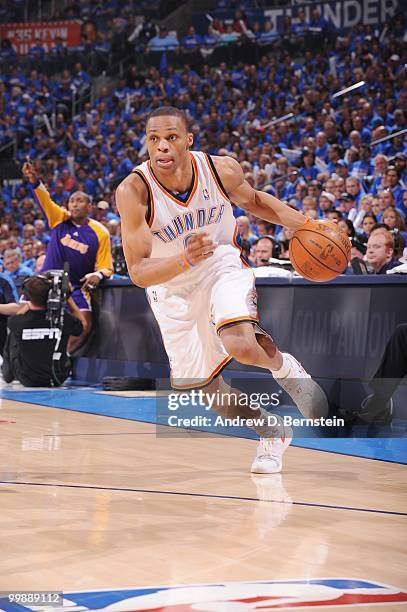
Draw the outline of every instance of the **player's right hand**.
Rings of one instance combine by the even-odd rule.
[[[28,161],[23,164],[22,171],[23,175],[29,182],[33,184],[37,182],[38,180],[38,175],[34,168],[33,164]]]
[[[200,262],[209,258],[212,256],[216,246],[210,238],[208,238],[209,234],[205,232],[200,233],[192,235],[187,244],[187,247],[185,251],[186,258],[191,265],[196,265]]]

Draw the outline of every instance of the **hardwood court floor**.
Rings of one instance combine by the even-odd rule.
[[[292,447],[286,452],[284,474],[252,477],[248,471],[257,445],[254,441],[217,436],[204,438],[191,434],[175,438],[157,437],[154,425],[39,406],[2,399],[0,411],[0,506],[1,517],[0,590],[24,589],[73,591],[144,586],[237,581],[344,577],[373,580],[406,589],[406,490],[405,465]],[[399,605],[386,604],[382,610],[401,610]],[[377,609],[368,605],[364,610]]]

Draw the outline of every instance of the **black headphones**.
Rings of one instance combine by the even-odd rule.
[[[27,299],[27,298],[30,299],[30,294],[29,287],[27,286],[32,279],[39,279],[47,283],[47,286],[49,292],[52,286],[52,281],[50,277],[48,275],[44,274],[37,274],[35,275],[29,276],[25,278],[21,286],[21,292],[23,297]]]
[[[276,259],[279,259],[281,254],[281,245],[273,236],[269,235],[266,235],[258,237],[258,241],[262,239],[268,239],[272,244],[272,257]]]
[[[39,273],[35,275],[29,276],[25,278],[21,286],[23,291],[25,289],[27,285],[32,279],[36,278],[45,281],[48,285],[50,289],[52,285],[52,281],[51,279],[48,275]]]

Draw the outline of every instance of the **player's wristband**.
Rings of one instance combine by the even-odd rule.
[[[185,252],[183,254],[182,252],[182,256],[185,266],[186,264],[186,268],[194,267],[194,266],[187,256]]]
[[[103,278],[105,278],[103,273],[101,271],[97,271],[95,274],[98,276],[101,281],[105,279]]]

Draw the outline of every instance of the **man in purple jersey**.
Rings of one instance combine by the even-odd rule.
[[[41,183],[32,163],[26,162],[23,167],[23,175],[29,182],[33,191],[35,200],[41,209],[51,230],[51,237],[47,249],[46,257],[42,271],[53,269],[63,269],[65,261],[70,265],[69,279],[73,289],[72,298],[83,315],[86,325],[83,333],[77,338],[71,338],[68,348],[70,352],[76,350],[83,342],[89,333],[92,321],[90,294],[89,291],[97,287],[102,280],[111,276],[113,269],[109,232],[101,223],[89,217],[92,209],[91,199],[88,195],[80,191],[71,194],[68,201],[68,211],[53,202],[45,186]]]

